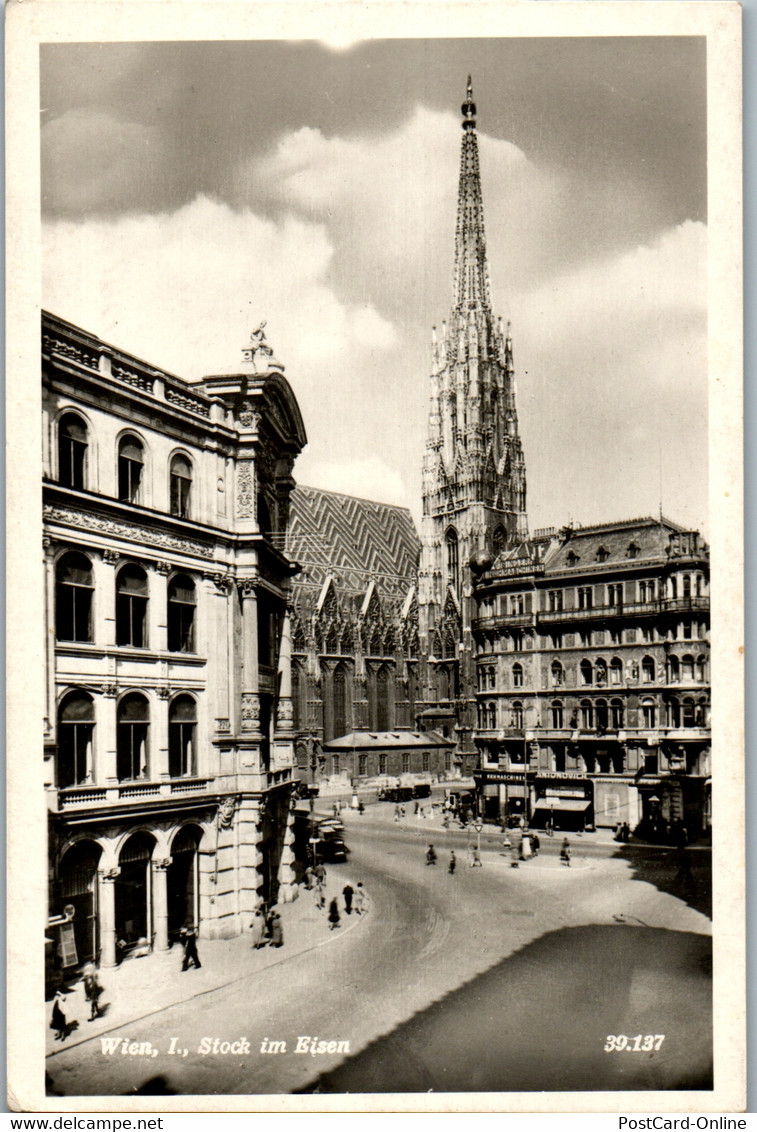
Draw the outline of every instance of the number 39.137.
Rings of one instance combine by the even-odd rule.
[[[625,1050],[631,1052],[649,1052],[659,1050],[665,1038],[664,1034],[650,1035],[638,1035],[631,1037],[622,1034],[620,1035],[608,1035],[604,1047],[604,1052],[619,1052]]]

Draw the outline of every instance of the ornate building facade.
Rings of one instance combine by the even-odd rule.
[[[483,763],[476,777],[484,811],[491,817],[522,817],[541,828],[551,821],[557,828],[614,827],[625,821],[631,829],[659,836],[681,822],[693,837],[708,831],[710,823],[709,555],[701,536],[666,520],[652,518],[544,533],[497,558],[479,577],[476,588],[477,614],[473,627],[477,650],[477,742]]]
[[[290,621],[292,564],[278,548],[288,521],[293,462],[307,440],[295,397],[259,329],[235,370],[190,385],[51,315],[43,315],[42,337],[44,461],[43,517],[47,596],[47,704],[44,743],[49,826],[51,940],[62,922],[73,923],[76,962],[95,957],[106,967],[135,945],[166,949],[187,919],[197,922],[203,935],[222,936],[239,932],[261,899],[291,896],[293,742]]]
[[[418,594],[425,717],[430,724],[451,721],[457,738],[461,764],[468,773],[478,762],[473,736],[475,725],[476,670],[471,626],[473,615],[473,564],[527,538],[525,465],[518,424],[511,334],[493,314],[488,274],[475,112],[470,78],[462,109],[462,141],[455,241],[452,309],[439,337],[434,329],[428,436],[423,463],[422,544]]]

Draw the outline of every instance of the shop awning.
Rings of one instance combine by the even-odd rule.
[[[535,809],[543,809],[581,812],[586,810],[591,804],[590,800],[582,799],[548,799],[540,798],[535,805]]]

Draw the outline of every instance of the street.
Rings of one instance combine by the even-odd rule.
[[[677,876],[680,863],[668,849],[591,843],[572,836],[572,868],[559,865],[560,837],[542,838],[540,858],[513,868],[502,852],[502,836],[487,826],[481,837],[482,868],[470,868],[469,835],[460,830],[444,831],[412,816],[395,825],[378,806],[369,806],[365,816],[347,815],[348,862],[329,867],[327,900],[341,892],[344,877],[362,881],[371,899],[370,913],[347,932],[341,929],[312,951],[286,956],[273,966],[111,1032],[108,1037],[149,1044],[156,1054],[103,1052],[102,1038],[92,1039],[47,1059],[50,1089],[64,1095],[118,1095],[134,1093],[233,1094],[470,1090],[691,1089],[711,1087],[711,941],[708,915],[709,850],[692,850],[693,878]],[[430,840],[438,853],[437,866],[424,863]],[[629,1039],[607,1051],[608,1035]],[[454,876],[447,869],[452,847],[458,860]],[[649,1050],[648,1034],[659,1048]]]

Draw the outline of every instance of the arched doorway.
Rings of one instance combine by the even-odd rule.
[[[174,839],[171,851],[171,861],[167,874],[168,927],[169,941],[175,941],[181,929],[187,921],[197,924],[199,918],[198,897],[198,846],[203,832],[192,826],[185,826],[179,831]]]
[[[59,905],[55,910],[57,914],[62,914],[65,907],[71,905],[74,909],[73,925],[78,963],[91,960],[97,961],[99,949],[97,888],[97,869],[102,850],[95,842],[84,840],[78,842],[66,852],[60,863],[58,874]]]
[[[153,836],[140,831],[131,836],[122,848],[119,858],[120,873],[115,883],[115,909],[116,937],[123,951],[135,946],[140,939],[147,939],[148,943],[152,943],[152,900],[150,863],[155,842]]]

